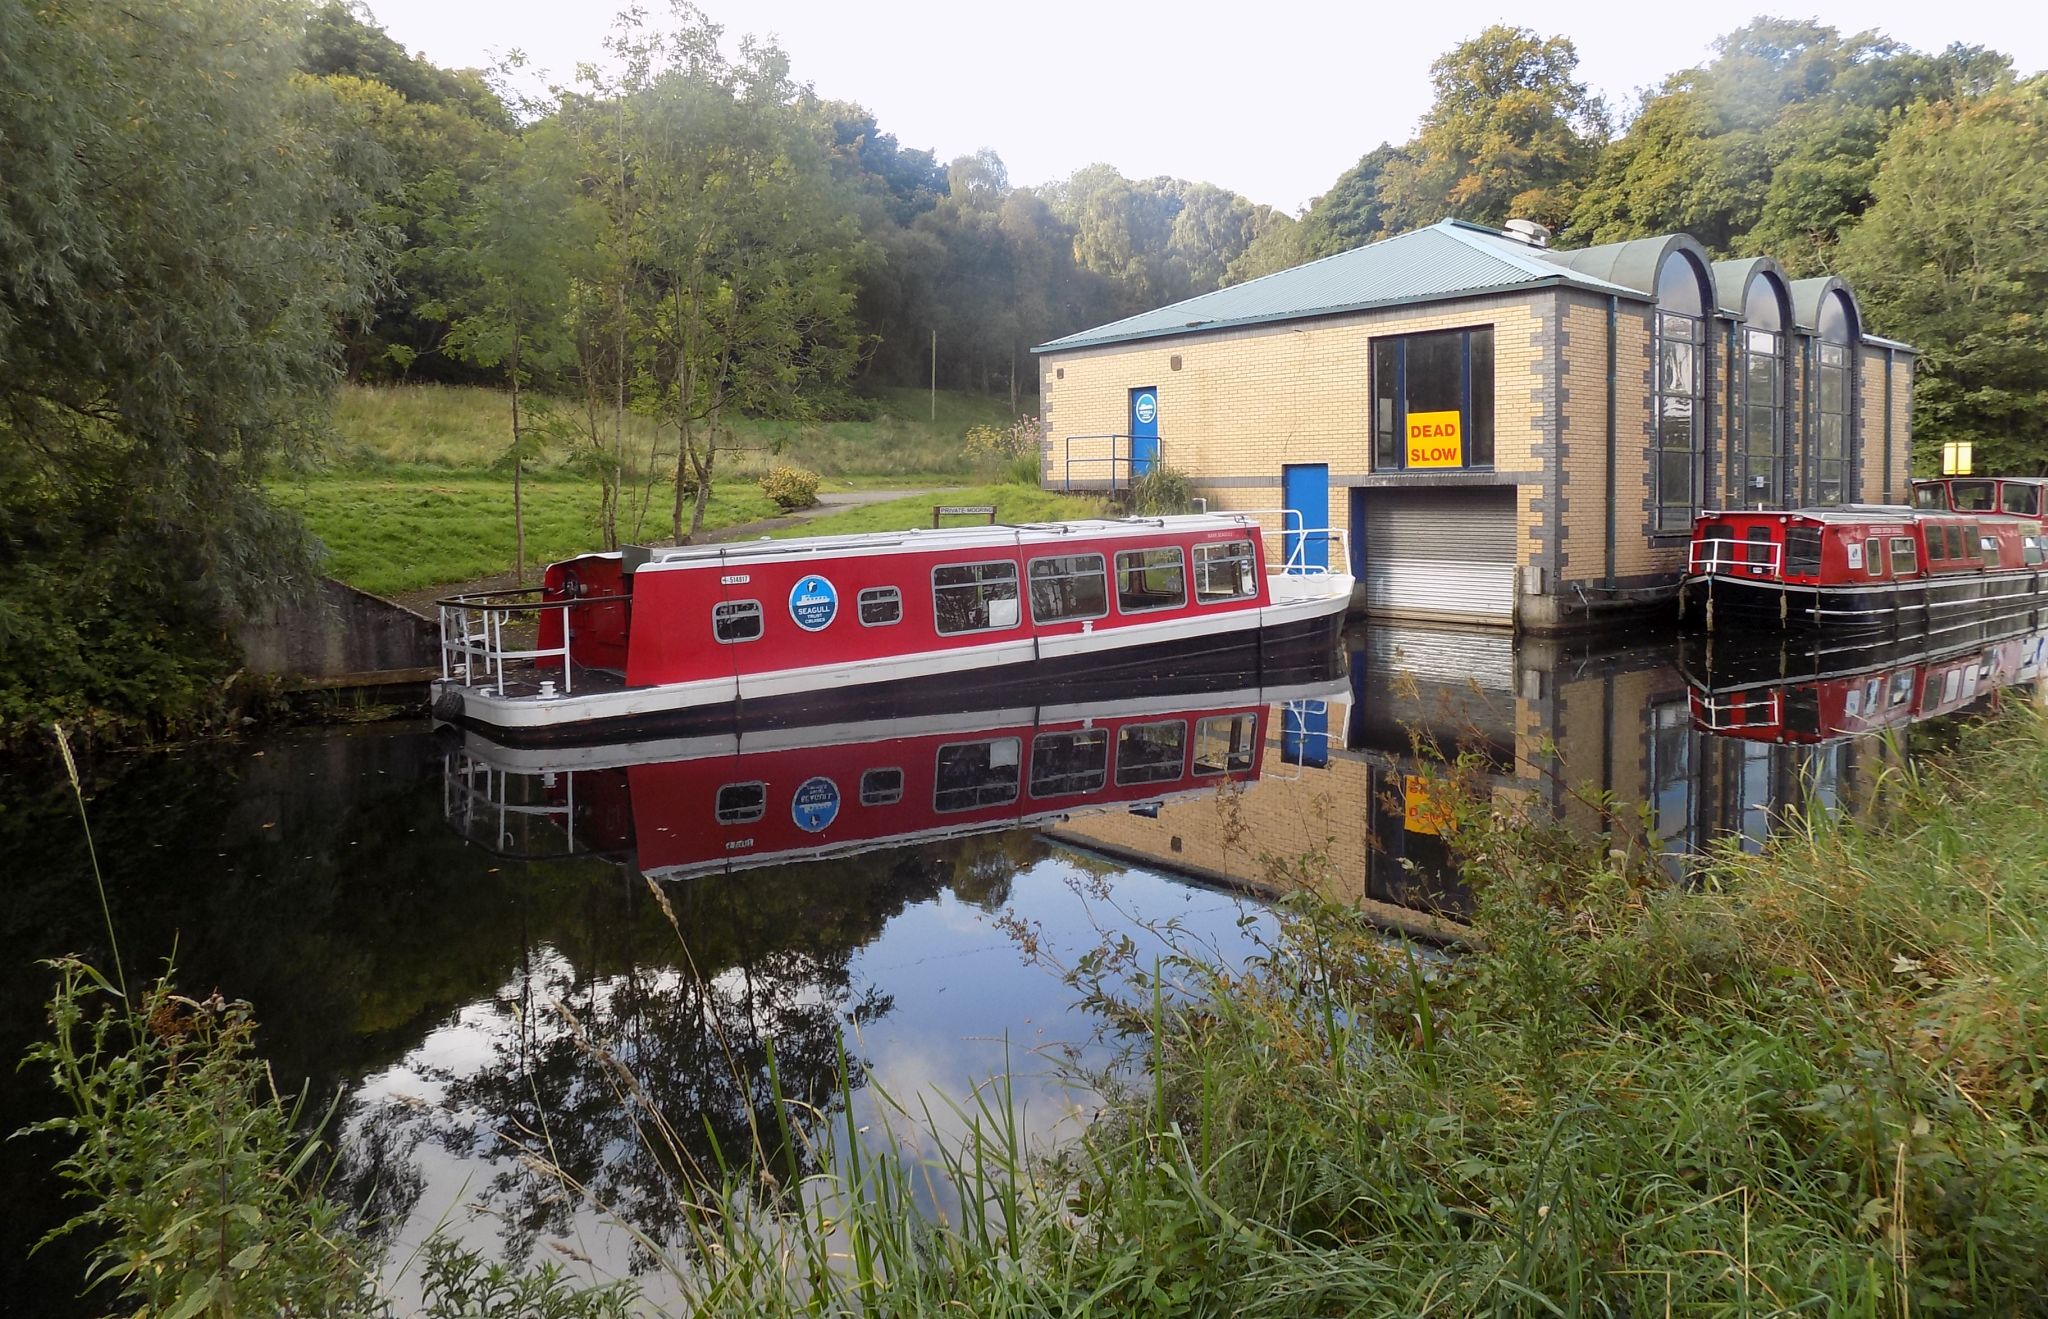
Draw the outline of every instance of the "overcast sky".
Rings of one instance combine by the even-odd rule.
[[[1101,160],[1133,178],[1162,174],[1208,181],[1291,211],[1302,206],[1379,141],[1407,139],[1429,100],[1428,65],[1448,48],[1494,21],[1571,37],[1581,54],[1581,75],[1620,108],[1671,71],[1704,61],[1714,38],[1742,21],[1747,8],[1609,0],[1505,6],[1378,0],[1323,4],[1129,0],[993,5],[927,0],[705,0],[702,6],[729,33],[773,34],[791,55],[794,74],[826,97],[859,101],[906,146],[933,149],[942,161],[988,146],[1002,155],[1014,184],[1040,184]],[[607,0],[367,0],[394,40],[444,66],[481,66],[516,47],[536,65],[565,78],[579,61],[598,59],[615,4]],[[2048,67],[2048,5],[2036,0],[1806,0],[1776,9],[1853,30],[1873,28],[1924,50],[1960,41],[2005,50],[2023,73]],[[642,0],[652,16],[666,14],[665,0]]]

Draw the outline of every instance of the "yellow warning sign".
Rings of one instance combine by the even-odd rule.
[[[1463,466],[1461,419],[1459,410],[1430,412],[1412,412],[1408,414],[1407,431],[1407,467],[1412,468],[1449,468]]]
[[[1440,835],[1452,821],[1451,813],[1445,805],[1433,801],[1429,793],[1427,781],[1417,776],[1404,774],[1404,830],[1409,833],[1433,835]]]

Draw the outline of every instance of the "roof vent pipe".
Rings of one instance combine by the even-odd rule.
[[[1503,227],[1507,236],[1515,240],[1536,248],[1546,248],[1550,245],[1551,232],[1546,226],[1531,220],[1517,218],[1508,220]]]

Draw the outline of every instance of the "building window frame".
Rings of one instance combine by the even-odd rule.
[[[1495,325],[1489,324],[1375,337],[1370,342],[1368,403],[1372,470],[1377,473],[1491,471],[1496,467],[1497,391]],[[1459,378],[1456,410],[1459,414],[1461,462],[1454,466],[1411,466],[1406,439],[1410,411],[1410,349],[1423,341],[1455,339]]]

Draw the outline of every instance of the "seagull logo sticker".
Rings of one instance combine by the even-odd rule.
[[[800,579],[791,590],[788,604],[790,615],[799,627],[808,632],[821,631],[831,623],[836,615],[838,601],[836,591],[832,584],[821,576],[811,574]]]
[[[836,819],[840,805],[840,795],[835,782],[828,777],[816,776],[805,781],[797,790],[792,802],[792,815],[794,823],[806,832],[815,833],[823,831]]]

